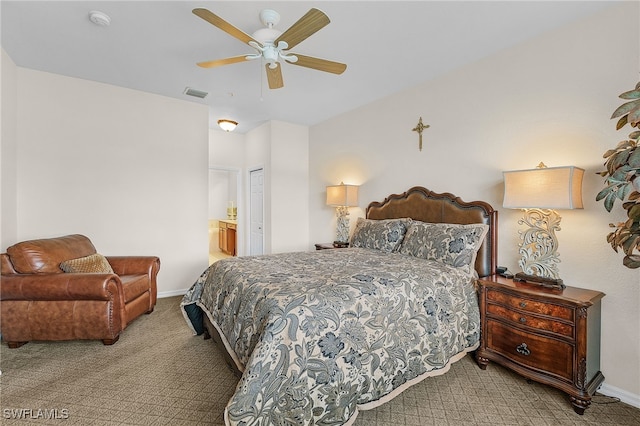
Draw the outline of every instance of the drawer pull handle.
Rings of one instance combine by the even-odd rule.
[[[519,321],[521,322],[519,323],[524,323],[522,324],[526,323],[527,319],[524,317],[520,317]]]
[[[527,303],[523,301],[521,301],[519,305],[521,308],[525,308],[527,305]]]
[[[529,356],[531,352],[526,343],[522,343],[516,347],[516,351],[521,354],[525,356]]]

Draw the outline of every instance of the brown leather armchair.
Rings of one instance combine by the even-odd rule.
[[[114,273],[65,273],[59,266],[63,262],[96,254],[96,249],[88,237],[76,234],[55,238],[26,241],[13,245],[0,255],[1,282],[0,287],[0,329],[3,339],[10,348],[17,348],[32,340],[54,341],[84,339],[100,339],[106,346],[115,343],[128,324],[143,313],[152,313],[157,297],[156,277],[160,266],[160,258],[153,256],[105,256]]]

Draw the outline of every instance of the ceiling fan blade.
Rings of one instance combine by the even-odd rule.
[[[263,45],[244,32],[226,21],[208,10],[203,8],[195,8],[192,12],[196,15],[215,26],[237,39],[247,44],[251,41],[258,43],[261,47]]]
[[[197,65],[204,68],[212,68],[224,65],[247,61],[247,55],[238,56],[221,59],[212,60],[210,61],[198,62]]]
[[[330,23],[328,16],[318,9],[312,8],[302,17],[275,40],[273,45],[277,46],[279,41],[285,41],[288,45],[287,50],[292,48],[325,26]]]
[[[296,65],[336,74],[342,74],[346,69],[348,65],[341,63],[313,57],[302,55],[296,53],[292,54],[299,59],[295,62],[287,62]]]
[[[270,64],[265,64],[267,76],[268,84],[270,89],[276,89],[284,87],[281,69],[282,68],[280,64],[274,69],[270,68]]]

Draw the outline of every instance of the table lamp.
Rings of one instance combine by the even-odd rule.
[[[336,207],[337,224],[335,244],[344,245],[349,241],[349,214],[348,207],[353,207],[358,205],[358,186],[354,185],[346,185],[342,181],[340,185],[327,186],[326,191],[326,204],[330,206]]]
[[[527,229],[519,232],[521,241],[519,247],[521,258],[518,263],[523,272],[515,274],[515,280],[534,282],[544,286],[564,289],[564,285],[558,274],[559,253],[557,252],[558,242],[555,231],[559,231],[561,218],[555,209],[583,209],[581,189],[584,170],[573,166],[547,167],[541,162],[536,169],[508,171],[503,172],[505,189],[503,207],[524,209],[524,217],[517,223],[528,225]]]

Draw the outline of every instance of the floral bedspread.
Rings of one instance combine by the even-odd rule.
[[[358,410],[372,408],[387,401],[408,387],[431,375],[442,374],[451,363],[479,345],[479,313],[472,275],[443,264],[400,254],[360,248],[342,249],[230,258],[216,262],[202,274],[183,299],[182,308],[195,304],[200,307],[218,329],[230,354],[243,374],[226,409],[225,418],[228,425],[348,425],[355,420]],[[185,312],[185,318],[195,332],[194,326]]]

